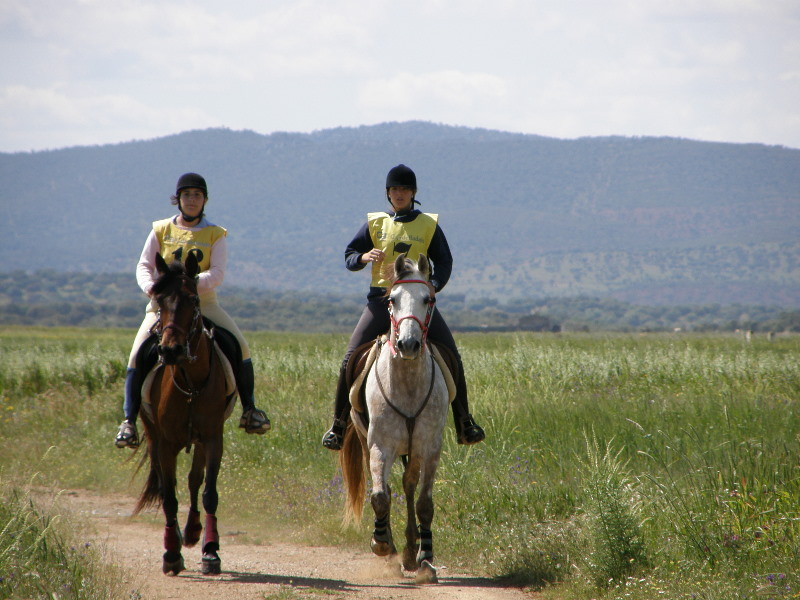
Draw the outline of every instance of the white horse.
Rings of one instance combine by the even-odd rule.
[[[375,526],[371,542],[372,551],[379,556],[397,555],[390,523],[391,494],[389,480],[393,464],[398,457],[403,457],[404,471],[402,480],[407,505],[406,544],[403,554],[403,568],[416,572],[416,581],[422,583],[438,582],[434,566],[431,526],[434,513],[433,486],[442,446],[442,436],[449,408],[449,395],[445,378],[427,342],[427,328],[435,306],[435,291],[428,281],[430,268],[427,258],[421,254],[417,265],[403,254],[393,264],[392,284],[388,291],[391,330],[387,340],[379,341],[378,355],[368,373],[365,385],[368,425],[363,413],[354,408],[346,431],[340,459],[346,492],[346,518],[361,519],[366,487],[364,461],[366,456],[372,483],[371,503],[375,514]],[[415,493],[419,483],[419,495],[415,505]]]

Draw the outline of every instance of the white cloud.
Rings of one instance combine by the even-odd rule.
[[[370,111],[423,109],[432,103],[440,108],[466,108],[480,106],[500,101],[507,95],[507,84],[502,78],[487,73],[467,73],[452,70],[428,73],[401,73],[392,77],[371,80],[364,85],[359,98],[359,105]]]
[[[599,3],[570,0],[411,0],[401,3],[386,0],[229,0],[223,4],[215,0],[5,0],[0,3],[0,54],[14,59],[0,61],[0,151],[154,137],[209,126],[298,131],[396,120],[415,119],[565,137],[592,135],[664,135],[743,142],[780,143],[800,148],[799,7],[796,0],[678,0],[668,2],[617,0]]]

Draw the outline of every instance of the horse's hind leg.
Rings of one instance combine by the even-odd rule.
[[[192,463],[188,478],[188,483],[190,504],[186,523],[184,529],[184,544],[188,547],[193,547],[200,539],[200,535],[203,529],[200,520],[200,515],[198,504],[199,489],[203,482],[204,477],[205,455],[196,444],[194,451]]]
[[[218,505],[217,479],[221,463],[223,447],[221,433],[219,438],[205,443],[205,452],[206,482],[203,494],[203,504],[206,515],[206,519],[202,550],[203,552],[201,570],[203,574],[217,575],[221,573],[221,560],[218,554],[219,548],[219,536],[217,528],[217,520],[215,515]]]

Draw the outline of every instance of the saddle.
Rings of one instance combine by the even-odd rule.
[[[226,406],[225,419],[229,417],[233,410],[237,393],[237,387],[235,373],[239,370],[242,360],[241,348],[236,338],[230,331],[216,325],[208,318],[202,317],[205,330],[209,332],[213,346],[213,350],[223,367],[226,379]],[[160,367],[158,351],[158,336],[154,333],[149,336],[141,346],[137,354],[136,361],[137,376],[140,381],[139,386],[141,390],[142,408],[152,420],[150,397],[150,392],[154,378]]]
[[[351,405],[358,413],[366,414],[366,401],[364,387],[364,383],[372,365],[376,360],[382,346],[388,338],[383,334],[374,341],[359,346],[351,355],[346,368],[345,374],[346,382],[350,390],[349,396]],[[455,356],[446,346],[429,341],[429,347],[436,362],[442,372],[446,382],[450,403],[454,399],[456,392],[455,380],[458,375],[458,362]]]

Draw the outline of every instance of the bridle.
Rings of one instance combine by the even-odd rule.
[[[397,354],[393,341],[398,336],[400,323],[408,319],[414,320],[420,325],[422,332],[422,346],[426,345],[429,326],[435,306],[436,300],[434,287],[429,281],[421,279],[400,279],[392,283],[392,287],[399,284],[404,284],[411,283],[427,285],[430,291],[430,296],[428,301],[426,314],[424,322],[411,313],[396,320],[393,308],[393,301],[389,298],[389,311],[392,330],[388,343],[393,356]],[[388,289],[387,295],[391,292],[391,288]]]
[[[421,279],[397,279],[392,285],[411,283],[427,285],[430,291],[430,295],[424,322],[412,314],[396,319],[393,313],[393,301],[389,299],[389,311],[392,328],[392,333],[387,342],[393,357],[397,355],[393,340],[397,337],[400,323],[407,319],[412,319],[420,325],[422,332],[422,343],[423,349],[427,344],[427,337],[429,326],[435,306],[435,289],[429,281]],[[417,418],[427,406],[432,395],[435,381],[435,362],[431,353],[431,375],[429,388],[423,401],[414,415],[407,415],[389,399],[376,369],[376,380],[382,396],[387,405],[405,420],[408,437],[408,456],[411,456],[412,440]],[[387,295],[391,292],[391,288],[388,289]]]
[[[174,316],[166,325],[162,325],[161,312],[161,308],[158,309],[156,322],[150,332],[157,335],[160,359],[163,363],[163,357],[161,349],[163,335],[167,330],[172,330],[184,335],[186,340],[185,347],[185,358],[190,362],[196,361],[197,356],[191,354],[191,343],[200,332],[204,331],[199,304],[199,298],[196,294],[191,297],[194,306],[192,317],[189,331],[174,321]]]
[[[151,331],[156,334],[158,339],[159,360],[160,366],[165,366],[161,343],[164,332],[168,330],[173,330],[185,336],[185,357],[188,363],[192,363],[197,359],[197,355],[191,353],[192,340],[198,339],[195,348],[199,347],[199,334],[204,333],[210,337],[210,333],[204,326],[201,314],[198,295],[193,294],[190,298],[194,305],[192,317],[189,331],[174,321],[174,317],[165,325],[161,325],[161,308],[157,312],[157,319]],[[182,364],[173,365],[171,376],[172,382],[176,389],[188,397],[190,402],[201,394],[211,378],[213,361],[215,352],[210,352],[208,375],[205,380],[199,387],[195,387],[189,374]],[[176,370],[180,371],[184,380],[188,382],[188,390],[183,388],[176,380],[175,375]]]

